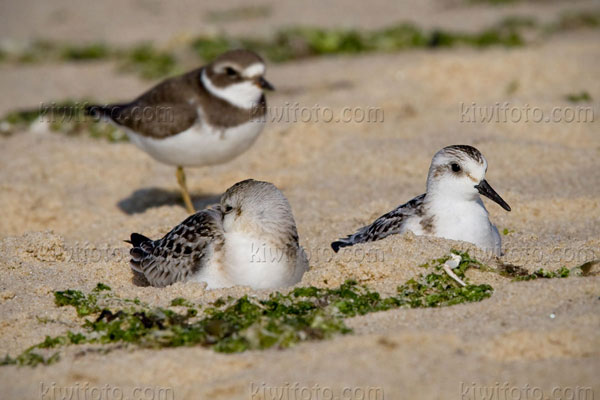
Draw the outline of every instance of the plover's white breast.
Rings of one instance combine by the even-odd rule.
[[[249,121],[238,126],[227,128],[215,128],[202,121],[182,132],[169,137],[160,139],[144,136],[120,126],[119,128],[124,129],[133,143],[159,161],[163,163],[175,166],[194,167],[218,164],[226,162],[236,157],[248,149],[258,137],[265,125],[265,119],[258,119]]]

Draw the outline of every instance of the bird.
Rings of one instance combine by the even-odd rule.
[[[132,101],[126,103],[103,105],[86,105],[85,110],[88,115],[110,122],[123,130],[135,145],[160,162],[176,167],[176,176],[184,203],[189,214],[195,212],[187,186],[184,167],[197,167],[225,163],[240,155],[252,145],[264,128],[267,108],[264,90],[274,90],[274,86],[263,77],[266,71],[265,63],[259,55],[249,50],[238,49],[225,52],[210,63],[187,73],[164,80]]]
[[[371,224],[363,227],[354,233],[330,244],[336,254],[341,248],[361,243],[376,241],[392,235],[410,231],[417,235],[425,235],[469,242],[498,256],[502,254],[500,235],[497,228],[489,219],[489,214],[482,201],[480,195],[486,196],[507,211],[511,211],[510,207],[490,185],[485,178],[488,164],[486,159],[479,150],[469,145],[451,145],[439,150],[432,159],[427,179],[426,192],[378,218]]]
[[[296,225],[289,202],[280,190],[271,183],[249,179],[233,184],[222,196],[219,204],[191,215],[159,240],[153,240],[134,232],[128,241],[132,245],[130,265],[134,272],[142,274],[152,286],[163,287],[179,282],[206,282],[207,288],[211,289],[243,285],[258,289],[280,288],[297,284],[308,269],[308,259],[299,241]]]

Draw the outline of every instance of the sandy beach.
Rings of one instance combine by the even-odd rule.
[[[393,293],[396,287],[423,271],[417,266],[461,248],[494,267],[498,263],[465,243],[405,234],[353,248],[353,252],[334,254],[328,244],[424,191],[428,167],[434,152],[449,144],[469,144],[478,148],[488,160],[487,180],[512,207],[510,214],[491,201],[483,200],[502,236],[505,261],[529,270],[571,268],[600,258],[600,107],[600,29],[580,29],[553,35],[524,47],[459,48],[323,57],[269,65],[266,76],[279,89],[267,97],[271,110],[328,108],[335,120],[304,120],[271,121],[251,150],[226,165],[188,170],[188,183],[198,210],[218,201],[220,194],[234,183],[250,177],[275,183],[290,200],[303,246],[310,256],[310,269],[298,286],[336,287],[350,277],[383,293]],[[370,314],[347,320],[354,333],[323,341],[302,343],[290,349],[255,351],[229,355],[198,347],[152,350],[127,347],[104,354],[67,347],[56,365],[32,367],[0,366],[0,397],[7,399],[53,398],[43,388],[110,385],[132,394],[135,388],[172,388],[175,399],[269,399],[268,388],[319,387],[342,393],[345,388],[379,389],[386,399],[479,399],[480,388],[509,387],[525,399],[525,386],[539,389],[545,399],[600,398],[600,278],[597,265],[590,276],[516,282],[492,272],[473,270],[467,274],[473,282],[493,285],[493,296],[480,302],[441,308],[401,309]],[[95,138],[31,129],[0,138],[0,356],[15,356],[29,346],[82,324],[73,309],[55,307],[53,292],[70,288],[89,292],[99,281],[109,285],[118,295],[164,306],[177,296],[205,304],[224,295],[267,294],[244,287],[207,291],[202,284],[180,283],[161,289],[135,285],[129,266],[126,240],[133,231],[158,239],[187,216],[180,202],[173,168],[158,163],[129,143],[112,143]],[[68,1],[31,1],[0,5],[1,38],[23,40],[42,36],[62,40],[102,39],[115,44],[145,40],[167,43],[169,38],[221,28],[237,34],[266,34],[289,23],[372,28],[407,19],[423,26],[462,27],[465,20],[474,21],[464,29],[477,29],[507,14],[533,15],[547,21],[567,9],[598,10],[598,2],[519,2],[512,6],[467,5],[454,1],[426,1],[413,8],[381,0],[372,8],[357,2],[336,14],[332,6],[301,7],[293,2],[265,3],[272,11],[261,19],[210,24],[201,22],[207,11],[228,8],[219,2],[178,5],[172,9],[153,1],[102,2],[75,10]],[[155,83],[118,72],[110,62],[21,64],[0,63],[0,113],[67,98],[130,99]],[[382,109],[382,118],[372,121],[334,122],[347,109]],[[508,105],[508,120],[482,122],[478,110]],[[588,107],[594,119],[567,121],[577,107]],[[593,100],[573,104],[565,97],[585,90]],[[524,120],[524,109],[538,108],[542,121]],[[115,4],[122,4],[120,18],[110,19]],[[151,15],[144,18],[133,11],[140,7]],[[570,397],[569,390],[589,397]]]

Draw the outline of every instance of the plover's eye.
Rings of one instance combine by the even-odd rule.
[[[451,166],[452,171],[455,172],[460,172],[461,170],[461,169],[460,165],[456,163],[452,163]]]
[[[224,209],[224,212],[227,213],[231,212],[233,209],[234,208],[230,205],[226,205]]]
[[[225,71],[227,75],[232,77],[237,75],[237,71],[230,67],[227,67],[225,70]]]

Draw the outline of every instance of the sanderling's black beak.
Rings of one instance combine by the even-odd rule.
[[[507,211],[511,211],[510,207],[497,193],[489,184],[484,178],[479,184],[475,186],[479,193],[487,197],[492,200],[498,204]]]
[[[258,86],[263,89],[268,90],[274,91],[275,89],[275,87],[265,79],[261,76],[257,81]]]

